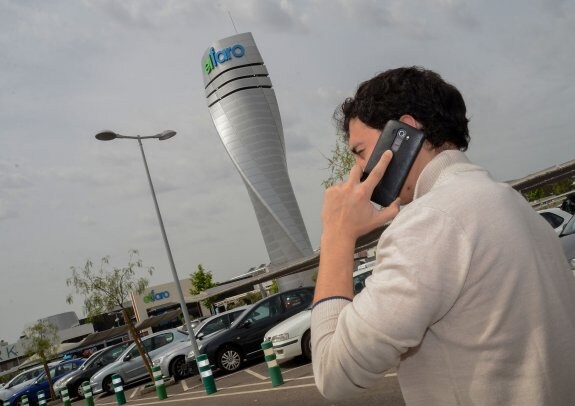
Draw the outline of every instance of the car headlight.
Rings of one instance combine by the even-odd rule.
[[[289,339],[289,333],[282,333],[284,334],[279,334],[272,337],[272,342],[277,342],[284,341],[288,339]]]

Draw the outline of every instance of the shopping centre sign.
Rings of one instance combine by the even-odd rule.
[[[218,51],[217,51],[212,47],[208,56],[204,61],[204,69],[207,74],[211,73],[217,66],[226,62],[234,58],[242,58],[245,54],[245,49],[241,44],[236,44],[232,46]]]
[[[156,293],[152,290],[146,295],[145,295],[143,299],[145,303],[150,303],[152,302],[166,299],[170,297],[170,292],[166,291]]]

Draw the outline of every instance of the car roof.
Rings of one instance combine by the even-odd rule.
[[[275,297],[282,295],[288,294],[299,291],[305,290],[309,290],[313,291],[315,288],[312,286],[302,286],[304,287],[300,287],[287,290],[280,292],[274,294],[261,299],[255,303],[250,306],[254,307],[265,301],[270,300]],[[246,316],[248,312],[246,310],[234,323],[234,324],[238,322],[238,320],[242,319]]]
[[[249,304],[251,305],[245,305],[240,307],[236,307],[232,309],[210,316],[204,320],[194,328],[193,329],[194,331],[198,331],[200,330],[207,324],[211,321],[215,319],[224,315],[236,312],[244,312],[252,307],[253,305]]]

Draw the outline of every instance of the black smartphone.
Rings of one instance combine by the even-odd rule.
[[[423,144],[424,138],[424,133],[417,129],[400,121],[393,120],[389,120],[385,126],[376,144],[364,170],[361,180],[363,182],[368,176],[379,161],[383,153],[387,150],[393,151],[393,157],[387,168],[383,177],[374,190],[371,199],[372,202],[385,207],[392,203],[398,196],[409,172]]]

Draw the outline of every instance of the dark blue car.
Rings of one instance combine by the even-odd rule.
[[[35,380],[28,385],[21,388],[13,394],[7,402],[9,406],[21,406],[23,397],[25,394],[28,398],[30,405],[38,405],[38,400],[37,396],[38,392],[43,391],[48,400],[50,396],[49,384],[45,373],[43,373]],[[63,361],[55,365],[50,365],[49,370],[53,382],[81,367],[85,360],[83,359],[71,359],[66,361]]]

